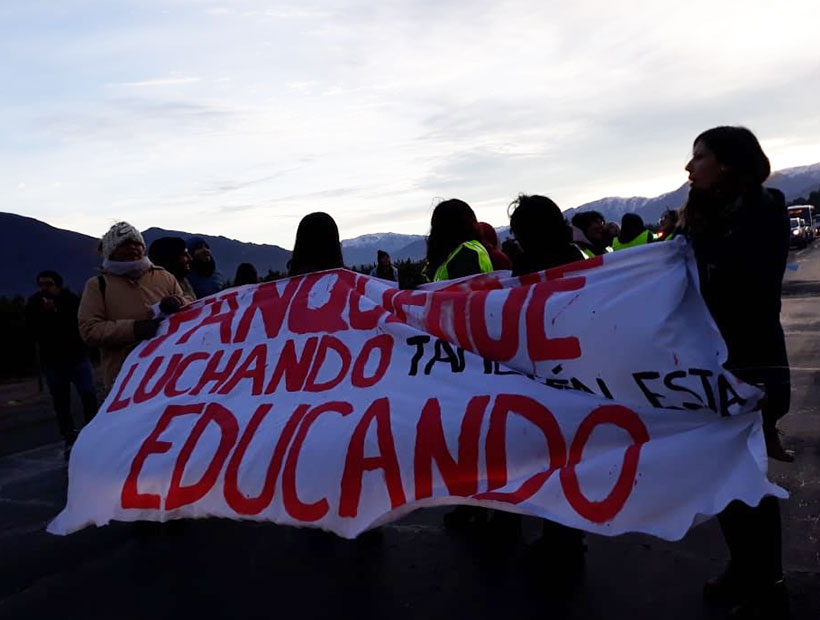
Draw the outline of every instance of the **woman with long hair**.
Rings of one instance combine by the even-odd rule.
[[[458,199],[449,199],[438,204],[432,214],[430,232],[427,239],[427,275],[433,281],[448,280],[481,273],[487,273],[493,270],[489,254],[481,243],[477,218],[471,207],[465,202]]]
[[[521,194],[509,205],[510,229],[521,250],[513,259],[512,275],[517,276],[542,271],[588,258],[584,252],[572,242],[572,230],[556,203],[546,196]],[[582,531],[544,519],[542,523],[542,536],[532,546],[539,557],[548,558],[562,567],[565,576],[572,578],[578,576],[583,568],[586,547]],[[522,530],[522,518],[518,514],[498,512],[493,517],[494,526],[510,540],[519,540]]]
[[[688,199],[682,213],[682,230],[692,243],[698,266],[702,295],[727,345],[728,357],[725,367],[744,381],[760,386],[767,393],[762,405],[763,426],[769,456],[781,460],[793,459],[780,445],[776,423],[789,410],[790,378],[783,331],[780,323],[781,285],[788,252],[789,223],[783,193],[762,187],[770,172],[770,164],[755,136],[746,128],[722,126],[703,132],[694,141],[692,160],[686,166],[691,184]],[[727,598],[736,604],[733,616],[774,619],[788,616],[788,601],[783,579],[781,552],[781,526],[778,499],[768,496],[755,508],[738,501],[731,502],[718,518],[730,552],[730,561],[725,573],[707,584],[705,592],[709,598]]]
[[[471,207],[464,201],[457,199],[449,199],[441,202],[435,207],[431,219],[431,228],[427,239],[426,272],[427,278],[435,282],[458,278],[481,273],[488,273],[493,271],[491,259],[486,249],[480,241],[480,232],[477,219]],[[487,511],[480,508],[461,505],[444,516],[445,527],[459,529],[474,525],[486,523]]]
[[[333,218],[325,212],[314,212],[303,217],[298,226],[291,260],[288,264],[288,276],[293,276],[320,271],[344,267],[338,228]]]

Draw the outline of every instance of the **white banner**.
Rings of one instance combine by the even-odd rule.
[[[754,505],[767,493],[784,497],[786,492],[768,481],[759,412],[754,411],[761,393],[721,369],[727,350],[697,290],[696,270],[689,246],[679,240],[648,245],[516,279],[496,273],[404,292],[388,287],[386,282],[340,269],[231,290],[197,302],[164,323],[158,337],[139,346],[129,357],[99,414],[82,432],[70,456],[68,504],[47,529],[60,535],[107,522],[209,517],[262,520],[291,525],[321,527],[348,538],[425,505],[475,504],[542,517],[608,536],[635,530],[677,540],[700,518],[718,513],[733,498]]]

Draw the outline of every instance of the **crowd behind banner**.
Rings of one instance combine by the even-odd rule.
[[[694,142],[692,159],[686,166],[691,184],[688,200],[679,210],[665,212],[655,230],[650,230],[637,213],[626,213],[618,224],[593,211],[583,211],[567,222],[557,204],[543,195],[519,195],[508,207],[511,237],[500,243],[493,226],[478,221],[472,208],[459,198],[441,201],[432,213],[425,258],[419,270],[400,273],[387,251],[379,250],[369,275],[404,289],[502,270],[520,276],[684,236],[695,252],[702,295],[728,347],[727,369],[746,382],[760,387],[767,392],[761,415],[769,457],[789,462],[794,457],[781,446],[776,421],[788,412],[790,387],[784,337],[780,323],[780,288],[788,250],[789,221],[782,193],[762,186],[770,172],[769,163],[754,135],[742,127],[718,127],[702,133]],[[118,222],[100,239],[101,270],[89,278],[80,298],[69,291],[55,269],[37,274],[38,292],[29,299],[26,311],[28,323],[39,343],[42,365],[68,455],[77,434],[69,408],[72,383],[80,394],[86,423],[95,415],[97,400],[87,347],[98,348],[105,392],[114,384],[131,349],[156,335],[162,322],[196,300],[216,294],[226,287],[257,283],[260,279],[253,265],[242,263],[229,283],[221,272],[205,238],[159,238],[148,247],[139,231],[126,222]],[[777,498],[768,495],[756,507],[733,501],[718,517],[731,555],[726,572],[706,585],[706,597],[731,600],[739,617],[786,617],[787,600],[781,564],[779,507]],[[288,277],[344,267],[338,226],[330,215],[319,212],[306,215],[298,225]],[[483,528],[510,541],[521,537],[520,515],[460,505],[444,517],[447,528]],[[560,553],[569,565],[582,567],[585,549],[582,532],[545,520],[542,542],[553,553]]]

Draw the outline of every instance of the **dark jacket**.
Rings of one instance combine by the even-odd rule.
[[[87,356],[87,349],[79,333],[77,316],[80,299],[64,287],[54,300],[54,310],[47,310],[42,295],[38,293],[29,298],[26,308],[26,319],[28,328],[40,346],[40,358],[43,365],[75,364]]]
[[[743,380],[765,387],[768,397],[763,417],[778,418],[788,412],[790,391],[788,362],[783,331],[780,322],[781,286],[787,260],[789,240],[789,221],[783,194],[778,190],[766,189],[757,197],[743,199],[717,231],[699,235],[690,235],[698,265],[702,295],[728,347],[728,359],[726,367]]]

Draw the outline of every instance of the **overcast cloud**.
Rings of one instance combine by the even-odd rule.
[[[815,0],[772,3],[737,1],[594,0],[510,2],[482,0],[365,2],[160,1],[32,0],[0,4],[0,50],[3,54],[0,96],[0,208],[98,237],[115,220],[290,246],[300,216],[321,209],[336,217],[344,238],[380,231],[425,233],[435,199],[458,196],[472,203],[481,219],[504,225],[507,203],[520,192],[544,192],[565,208],[610,195],[655,195],[681,185],[691,140],[701,131],[716,124],[744,124],[758,133],[776,168],[820,162],[820,119],[815,111],[820,95],[820,47],[815,44],[820,8]]]

